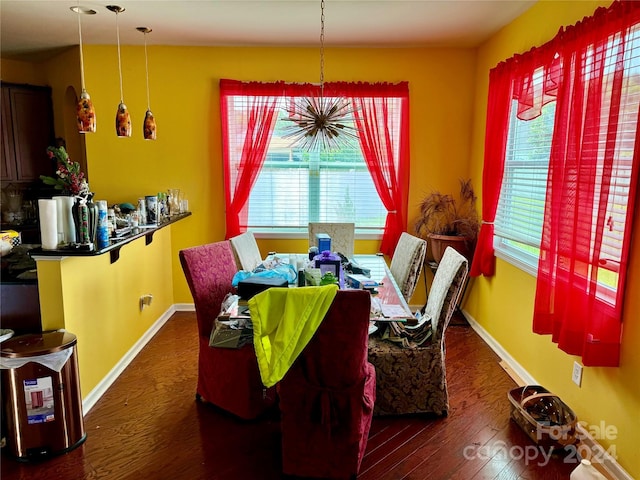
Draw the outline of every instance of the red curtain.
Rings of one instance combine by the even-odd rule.
[[[616,293],[611,295],[597,280],[603,271],[602,238],[611,214],[608,199],[617,175],[613,171],[615,158],[619,155],[620,135],[631,136],[631,141],[635,140],[638,121],[638,107],[634,106],[632,115],[625,114],[624,122],[634,127],[622,130],[621,101],[623,97],[625,76],[623,59],[628,57],[632,46],[624,41],[630,26],[640,21],[640,2],[616,2],[607,9],[598,9],[594,15],[558,34],[556,45],[561,63],[552,68],[558,75],[556,115],[551,151],[542,239],[537,279],[533,326],[535,333],[549,334],[562,350],[581,357],[585,366],[618,366],[622,324],[622,303],[629,245],[633,204],[638,173],[637,149],[632,163],[631,188],[627,208],[626,230],[622,239],[622,255]]]
[[[396,85],[384,84],[375,84],[372,91],[365,95],[359,88],[348,88],[347,94],[351,99],[354,109],[354,116],[360,144],[367,166],[382,202],[388,212],[379,252],[392,256],[399,238],[407,224],[407,213],[409,178],[409,147],[408,136],[409,114],[409,96],[408,83],[404,82]],[[394,116],[390,110],[389,97],[401,98],[402,104],[399,118]],[[391,129],[390,124],[397,118],[400,123],[399,128]],[[393,138],[393,132],[400,133],[397,137]]]
[[[241,233],[239,224],[246,224],[248,214],[247,203],[252,188],[257,178],[266,157],[267,149],[276,120],[276,109],[278,102],[277,92],[282,92],[283,84],[264,84],[256,82],[247,83],[222,79],[220,83],[223,155],[225,170],[224,184],[225,188],[226,223],[226,239],[230,238]],[[245,109],[241,118],[242,126],[241,132],[245,135],[241,152],[232,152],[228,140],[231,133],[227,119],[229,110],[228,105],[229,97],[233,95],[244,95],[248,100],[242,105]],[[239,162],[233,159],[239,154]],[[233,168],[237,164],[237,171]]]
[[[485,141],[485,148],[482,187],[482,223],[478,238],[470,272],[470,276],[493,276],[495,272],[495,260],[493,243],[494,231],[494,224],[499,198],[503,176],[511,100],[512,80],[510,65],[502,63],[490,71]]]

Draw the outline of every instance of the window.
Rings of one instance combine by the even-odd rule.
[[[517,116],[517,101],[514,99],[511,111],[502,186],[495,222],[495,246],[497,254],[530,273],[535,274],[537,268],[543,221],[547,179],[555,110],[555,102],[549,103],[542,108],[540,117],[530,120],[520,120]]]
[[[537,271],[547,191],[547,176],[554,129],[556,101],[552,101],[543,106],[539,116],[529,120],[518,119],[518,100],[513,100],[510,114],[503,180],[496,216],[494,245],[499,256],[534,275]],[[603,235],[597,275],[600,299],[613,302],[618,284],[624,234],[631,226],[627,224],[627,217],[639,105],[640,101],[640,28],[636,27],[629,32],[624,63],[625,78],[622,87],[617,137],[613,146],[615,153],[608,173],[603,161],[605,149],[613,147],[608,142],[609,119],[611,107],[611,95],[604,96],[598,131],[594,132],[594,140],[590,146],[587,140],[585,149],[591,150],[599,163],[594,183],[583,187],[594,189],[593,204],[584,208],[596,215],[602,197],[606,197],[606,223],[603,227],[594,222],[590,236]],[[619,48],[622,36],[614,35],[610,39],[603,68],[602,91],[612,91],[617,57],[610,52]],[[534,91],[542,88],[543,69],[539,69],[532,75]],[[589,263],[592,247],[585,247],[583,251],[585,263]],[[611,175],[610,185],[602,187],[602,180],[604,175]],[[576,239],[571,241],[588,243],[589,239]],[[587,65],[596,61],[588,56]],[[587,67],[585,76],[591,72]]]
[[[380,251],[390,255],[407,223],[409,172],[409,145],[408,84],[330,82],[324,84],[324,97],[334,99],[343,98],[352,103],[354,110],[352,124],[358,135],[338,150],[322,151],[309,151],[296,145],[288,106],[299,104],[297,100],[320,95],[319,86],[304,84],[245,82],[222,79],[220,83],[220,106],[221,110],[227,238],[248,230],[279,236],[285,234],[306,235],[309,222],[355,222],[357,234],[370,233],[382,236]]]

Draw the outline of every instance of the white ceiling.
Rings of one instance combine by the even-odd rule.
[[[117,5],[126,9],[118,17],[121,44],[144,45],[144,37],[135,27],[147,27],[153,30],[147,37],[147,44],[208,46],[221,45],[282,46],[319,46],[321,9],[319,0],[108,0],[104,1],[80,0],[79,4],[97,11],[97,15],[82,15],[83,42],[87,44],[116,44],[116,14],[106,9],[107,5]],[[475,46],[528,9],[537,0],[325,0],[325,46]],[[69,8],[78,5],[78,0],[0,0],[0,53],[2,57],[34,59],[45,58],[53,52],[78,44],[78,16]]]

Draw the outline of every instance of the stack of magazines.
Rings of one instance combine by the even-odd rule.
[[[405,322],[394,321],[384,322],[387,327],[382,334],[382,338],[397,344],[404,348],[417,348],[425,345],[429,343],[433,333],[431,317],[423,314],[416,324],[410,325]]]

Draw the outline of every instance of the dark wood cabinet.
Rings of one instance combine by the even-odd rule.
[[[39,175],[54,175],[55,169],[46,152],[48,145],[53,145],[54,137],[51,88],[45,87],[2,83],[1,114],[1,180],[12,182],[32,182],[39,179]]]

